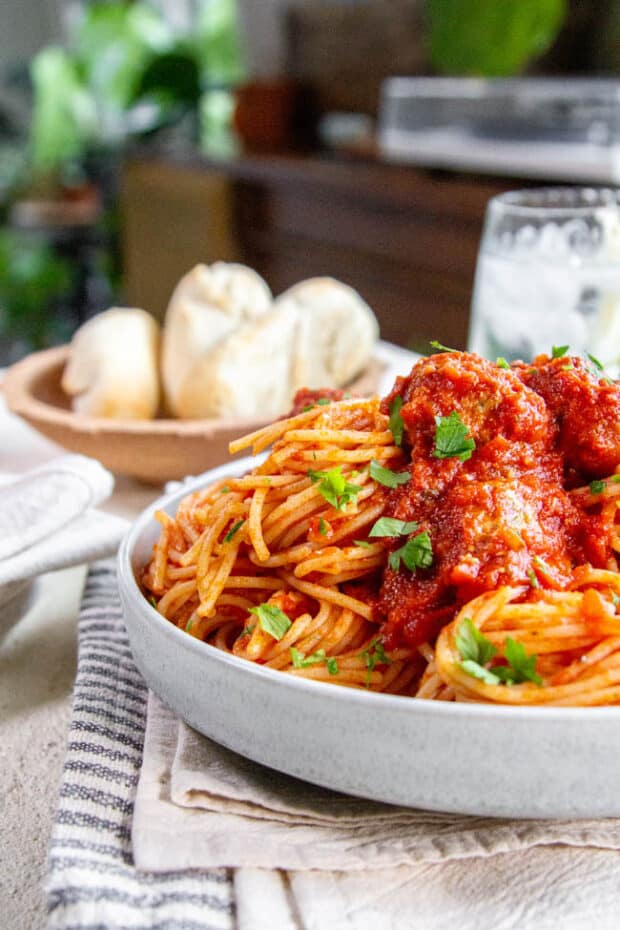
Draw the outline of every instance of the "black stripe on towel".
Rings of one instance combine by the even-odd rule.
[[[132,661],[118,597],[113,563],[97,563],[89,572],[78,627],[79,646],[77,679],[64,774],[50,850],[48,886],[49,930],[178,930],[232,930],[234,923],[231,877],[226,870],[159,874],[137,873],[131,861],[131,824],[136,787],[141,762],[146,712],[146,687]]]

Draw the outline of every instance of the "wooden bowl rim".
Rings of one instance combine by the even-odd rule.
[[[88,416],[41,401],[32,394],[32,383],[67,361],[70,345],[62,346],[33,353],[7,369],[2,386],[9,409],[14,413],[27,419],[60,427],[77,434],[97,432],[111,435],[140,436],[147,434],[163,436],[192,437],[211,436],[216,433],[234,433],[240,436],[258,429],[266,424],[269,420],[215,418],[188,420],[165,418],[149,420],[114,419]]]

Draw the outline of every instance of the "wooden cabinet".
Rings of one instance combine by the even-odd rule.
[[[161,315],[176,279],[198,261],[239,260],[261,272],[276,294],[302,279],[318,275],[333,275],[356,288],[376,311],[384,338],[410,348],[425,349],[433,338],[457,347],[465,347],[475,263],[487,199],[519,182],[426,172],[382,163],[325,159],[317,156],[262,156],[219,163],[189,157],[134,159],[126,167],[123,189],[124,251],[128,299]]]

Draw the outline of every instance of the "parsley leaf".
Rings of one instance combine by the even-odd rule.
[[[496,655],[497,651],[496,647],[481,632],[475,625],[470,618],[466,617],[459,625],[457,630],[455,639],[457,648],[460,655],[463,660],[471,660],[479,664],[483,665]]]
[[[321,649],[314,653],[308,656],[304,656],[304,654],[295,648],[291,646],[290,653],[294,669],[295,668],[305,668],[322,662],[326,660],[326,654],[324,649]]]
[[[267,603],[250,608],[249,612],[257,616],[260,628],[277,640],[281,640],[292,624],[287,615],[277,606]]]
[[[502,679],[514,683],[521,683],[528,680],[542,686],[542,679],[536,672],[537,655],[527,655],[524,645],[507,636],[505,644],[505,657],[509,664],[508,668],[500,666],[494,668],[492,672]]]
[[[505,369],[510,369],[510,366],[506,359],[502,357],[498,357],[496,360],[496,364],[498,368]]]
[[[453,411],[448,417],[440,416],[435,417],[436,426],[434,456],[438,458],[447,458],[456,457],[463,462],[469,459],[476,447],[474,439],[468,436],[469,429],[461,420],[457,412]]]
[[[425,531],[415,536],[410,538],[404,546],[390,554],[388,561],[389,566],[395,571],[399,571],[401,559],[411,572],[415,572],[416,568],[427,568],[431,566],[433,562],[433,555],[431,542],[429,534]]]
[[[239,638],[247,635],[251,635],[256,625],[254,624],[249,624],[243,629],[239,635]]]
[[[369,472],[371,477],[380,484],[389,488],[394,488],[409,481],[411,476],[409,471],[397,473],[381,465],[380,463],[373,459],[370,463]]]
[[[229,531],[224,538],[224,542],[230,542],[238,531],[243,525],[245,521],[242,519],[233,525]]]
[[[566,355],[569,349],[569,345],[555,346],[555,344],[552,348],[552,359],[561,358]]]
[[[604,493],[606,486],[605,482],[602,480],[593,480],[589,486],[590,493],[594,495],[598,495]]]
[[[402,535],[407,535],[418,529],[419,524],[415,522],[406,522],[395,518],[385,517],[381,517],[375,523],[369,533],[369,537],[386,537]]]
[[[326,657],[326,665],[329,675],[337,675],[339,672],[339,668],[337,658],[333,657]]]
[[[468,674],[488,684],[494,685],[502,683],[510,685],[530,680],[541,686],[542,680],[535,670],[537,658],[536,654],[527,656],[524,645],[507,636],[505,646],[505,655],[508,665],[498,665],[489,670],[485,666],[497,653],[497,649],[477,628],[469,618],[464,618],[456,633],[456,647],[463,661],[458,665]]]
[[[400,411],[403,404],[402,396],[398,395],[391,401],[389,408],[389,421],[388,428],[392,433],[395,444],[401,446],[403,437],[404,425]]]
[[[355,545],[362,548],[370,548],[372,544],[366,540],[354,540],[354,545]]]
[[[604,367],[602,363],[596,357],[589,353],[586,353],[588,358],[595,366],[599,371],[603,371]]]
[[[376,665],[379,664],[389,665],[392,661],[385,653],[383,643],[375,638],[363,652],[359,654],[359,657],[364,659],[366,670],[366,688],[370,683],[370,676]]]
[[[467,659],[459,663],[460,668],[471,676],[480,680],[487,684],[496,685],[500,683],[500,678],[495,674],[475,661],[470,659]]]
[[[319,482],[318,491],[333,507],[339,510],[343,510],[346,504],[353,500],[361,489],[358,485],[348,482],[342,472],[342,466],[339,465],[328,471],[318,471],[308,470],[307,474],[314,484]]]
[[[547,576],[551,576],[552,570],[543,559],[538,556],[533,556],[532,562],[536,567],[540,571]]]
[[[321,517],[319,521],[319,532],[322,536],[327,534],[327,525],[324,519]]]
[[[317,400],[317,405],[321,406],[328,405],[331,403],[331,399],[330,399],[326,397],[322,397]]]
[[[458,350],[442,345],[441,343],[435,340],[431,340],[430,343],[431,347],[441,352],[445,352],[452,353],[459,351]]]

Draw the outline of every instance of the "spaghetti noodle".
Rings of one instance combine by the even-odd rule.
[[[163,530],[143,579],[144,587],[155,597],[158,611],[194,636],[241,657],[306,678],[396,693],[412,693],[422,665],[417,649],[399,649],[387,657],[378,638],[379,624],[373,621],[372,599],[379,586],[386,555],[383,544],[367,536],[384,510],[384,487],[370,476],[370,465],[391,470],[405,468],[406,460],[388,428],[388,417],[380,412],[378,399],[312,405],[310,409],[233,443],[232,452],[251,446],[255,455],[274,442],[270,456],[247,476],[222,480],[184,499],[174,520],[162,511],[156,514]],[[271,611],[278,619],[286,618],[282,635],[276,638],[273,626],[260,623]]]
[[[415,422],[405,419],[405,443],[392,399],[316,400],[298,413],[232,443],[231,453],[251,447],[254,455],[271,448],[266,458],[247,475],[221,480],[183,499],[174,518],[158,511],[162,530],[141,582],[161,614],[188,634],[244,659],[303,678],[419,698],[511,704],[590,705],[620,703],[620,573],[620,473],[565,491],[556,436],[543,402],[528,387],[522,387],[539,420],[535,442],[547,443],[544,475],[534,484],[529,470],[522,475],[524,507],[533,508],[533,488],[549,493],[555,479],[559,503],[547,503],[559,528],[553,541],[544,548],[544,517],[528,514],[519,522],[505,516],[505,499],[515,499],[512,473],[507,480],[487,451],[498,442],[496,434],[483,446],[482,429],[454,426],[455,418],[434,414],[435,446],[415,444]],[[495,495],[481,514],[473,508],[477,528],[492,514],[495,535],[490,558],[488,539],[484,549],[495,574],[483,575],[476,592],[469,575],[460,593],[454,579],[463,577],[461,549],[455,570],[453,533],[457,523],[440,508],[451,493],[452,508],[477,485],[481,473]],[[385,608],[386,591],[398,592],[392,603],[397,614],[413,595],[428,617],[423,625],[399,633]],[[435,468],[434,498],[416,491],[416,469],[426,475]],[[503,389],[514,405],[516,374],[501,371]],[[463,373],[473,357],[458,354],[443,366]],[[450,443],[438,448],[438,429],[451,419]],[[516,452],[502,440],[501,449],[514,472]],[[505,527],[492,509],[498,499],[502,503]],[[419,641],[419,629],[436,632]],[[474,361],[485,374],[487,362]],[[477,450],[478,462],[466,464]]]

